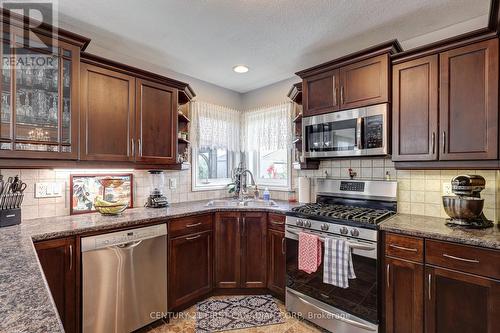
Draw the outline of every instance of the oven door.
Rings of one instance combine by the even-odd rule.
[[[291,226],[286,226],[286,242],[287,310],[294,312],[301,312],[305,318],[331,331],[354,332],[376,332],[378,328],[377,274],[377,242],[360,240],[343,237],[350,242],[353,249],[352,258],[356,278],[349,280],[349,287],[345,289],[323,282],[323,264],[318,268],[317,272],[310,274],[298,269],[298,233],[302,230]],[[306,232],[315,234],[321,237],[342,237],[339,236],[306,230]],[[324,322],[328,327],[324,327],[321,318],[326,314],[333,314],[333,318]],[[321,317],[317,321],[313,320],[316,316]],[[303,314],[304,310],[311,313]]]
[[[352,156],[361,155],[362,135],[362,118],[364,109],[355,109],[351,110],[303,118],[303,149],[305,157],[315,157]]]

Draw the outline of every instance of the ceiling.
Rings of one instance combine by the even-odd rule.
[[[89,49],[91,53],[94,44],[114,52],[131,55],[148,62],[242,93],[256,89],[291,77],[297,71],[394,38],[403,41],[482,16],[487,18],[490,0],[285,0],[150,0],[146,1],[128,0],[58,0],[59,26],[92,38]],[[251,70],[245,74],[235,74],[231,68],[237,64],[246,64]]]

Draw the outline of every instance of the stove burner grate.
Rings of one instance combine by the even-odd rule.
[[[310,204],[307,204],[303,206],[292,208],[292,211],[307,215],[329,217],[338,219],[349,220],[370,224],[377,224],[395,213],[388,210],[379,210],[354,206],[318,203],[314,203]]]

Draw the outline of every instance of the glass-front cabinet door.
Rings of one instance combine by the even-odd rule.
[[[1,99],[0,157],[23,158],[76,159],[78,155],[77,146],[78,134],[77,130],[78,122],[78,82],[80,49],[76,46],[47,38],[42,38],[36,41],[26,39],[20,30],[9,34],[4,34],[2,42]]]

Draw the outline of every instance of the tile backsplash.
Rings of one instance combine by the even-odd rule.
[[[348,169],[352,168],[357,174],[359,179],[384,179],[387,171],[391,179],[398,181],[398,212],[403,213],[440,217],[448,217],[442,207],[441,198],[444,184],[449,184],[452,178],[459,174],[477,174],[483,176],[486,181],[486,188],[480,194],[485,199],[484,212],[486,217],[497,222],[500,218],[500,196],[499,189],[500,177],[499,171],[493,170],[395,170],[393,162],[389,159],[347,159],[345,160],[327,160],[321,161],[319,170],[301,170],[297,172],[297,176],[305,176],[313,178],[325,177],[327,174],[335,178],[349,178]]]
[[[442,207],[441,200],[443,184],[450,182],[453,177],[459,174],[478,174],[486,178],[486,188],[481,194],[485,201],[484,213],[490,219],[497,222],[500,218],[500,199],[499,188],[500,180],[499,171],[487,170],[395,170],[394,165],[390,159],[344,159],[340,160],[328,160],[322,161],[318,170],[292,170],[292,187],[296,186],[298,176],[306,176],[312,178],[322,178],[327,175],[336,178],[349,179],[348,169],[352,168],[358,175],[357,179],[384,179],[386,174],[398,181],[398,212],[440,217],[447,217]],[[69,187],[70,174],[132,173],[134,177],[134,207],[141,207],[146,201],[150,188],[150,179],[147,171],[139,170],[128,171],[106,170],[86,170],[4,169],[0,171],[4,177],[20,175],[22,180],[28,184],[23,205],[23,219],[69,215],[70,208]],[[191,182],[191,171],[165,171],[166,184],[165,193],[171,203],[200,200],[205,200],[228,197],[226,190],[201,191],[192,191]],[[35,182],[64,182],[65,186],[62,197],[38,199],[34,197],[34,186]],[[271,198],[285,200],[289,197],[287,191],[271,191]],[[168,189],[168,182],[171,178],[176,179],[177,189]],[[311,197],[315,196],[315,185]]]
[[[71,174],[95,174],[132,173],[134,180],[134,206],[139,207],[143,206],[150,191],[150,180],[148,172],[144,170],[135,170],[131,171],[117,170],[72,170],[20,169],[1,169],[0,174],[4,175],[4,179],[10,176],[19,175],[23,182],[27,183],[27,188],[25,191],[25,197],[22,206],[22,215],[23,219],[69,215],[70,209],[70,194],[69,187]],[[191,171],[166,171],[165,174],[166,183],[165,194],[171,203],[222,198],[227,196],[227,190],[199,191],[193,192],[191,189]],[[65,186],[61,197],[53,198],[34,198],[35,182],[63,182]],[[176,179],[177,187],[174,189],[168,189],[168,179]]]

